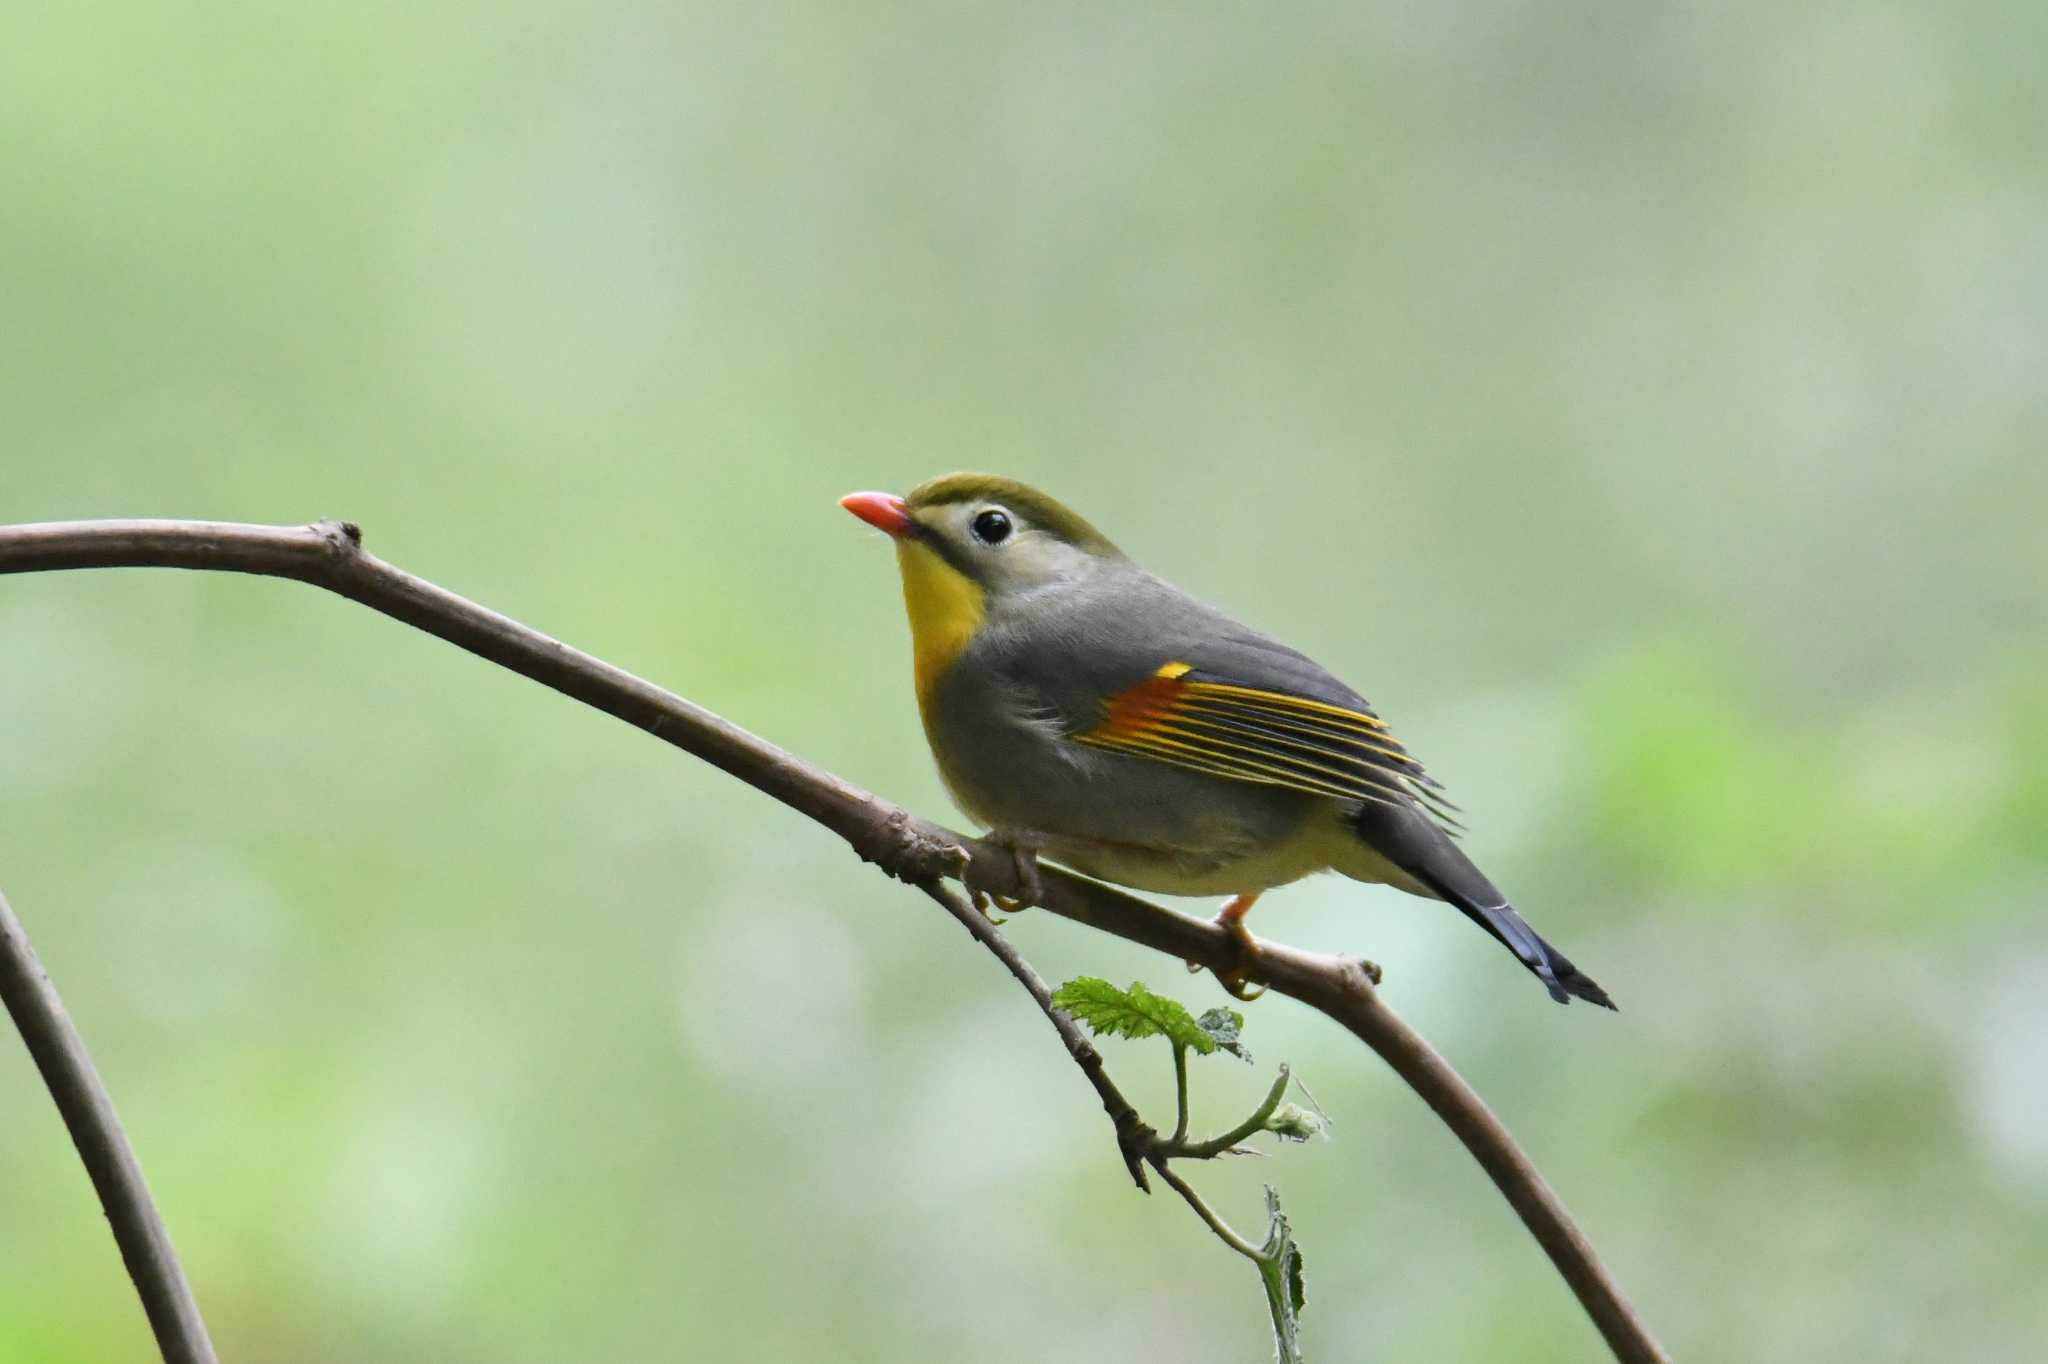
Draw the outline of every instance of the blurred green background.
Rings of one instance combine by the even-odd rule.
[[[1148,566],[1312,652],[1376,702],[1467,808],[1474,854],[1625,1010],[1562,1009],[1459,916],[1386,890],[1315,881],[1270,898],[1261,932],[1383,962],[1388,996],[1499,1108],[1677,1355],[1690,1359],[2026,1359],[2048,1335],[2048,534],[2048,163],[2038,6],[854,6],[85,4],[13,12],[0,76],[0,520],[142,515],[363,523],[371,551],[671,687],[885,795],[951,818],[917,730],[891,555],[833,501],[965,466],[1021,476],[1073,501]],[[1131,1192],[1094,1099],[1023,995],[952,924],[808,823],[640,734],[359,608],[289,583],[131,570],[0,579],[0,875],[102,1064],[228,1360],[1259,1360],[1270,1350],[1255,1278],[1177,1205]],[[1308,1256],[1307,1346],[1317,1360],[1590,1360],[1599,1341],[1489,1183],[1400,1084],[1320,1018],[1277,998],[1248,1010],[1258,1068],[1199,1066],[1200,1120],[1233,1119],[1287,1058],[1334,1116],[1336,1141],[1197,1173],[1227,1214],[1255,1226],[1261,1180],[1281,1187]],[[0,1360],[146,1359],[144,1324],[62,1128],[19,1046],[0,1047]],[[1141,978],[1206,1008],[1215,983],[1074,926],[1027,913],[1009,929],[1045,974]],[[1171,1094],[1163,1046],[1119,1044],[1111,1065],[1156,1116]]]

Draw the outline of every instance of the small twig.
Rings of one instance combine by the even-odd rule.
[[[1051,989],[1010,942],[999,933],[989,917],[934,880],[916,883],[998,959],[1025,988],[1056,1029],[1069,1054],[1093,1085],[1115,1128],[1119,1149],[1138,1189],[1150,1193],[1142,1161],[1157,1141],[1155,1131],[1141,1121],[1137,1112],[1109,1078],[1099,1050],[1066,1012],[1053,1004]]]
[[[1155,1144],[1156,1153],[1163,1157],[1186,1158],[1207,1160],[1226,1153],[1263,1128],[1281,1103],[1291,1077],[1290,1068],[1283,1062],[1269,1092],[1257,1110],[1242,1123],[1222,1135],[1200,1142],[1184,1141],[1185,1133],[1179,1133],[1170,1141]]]
[[[1268,1258],[1267,1254],[1247,1241],[1214,1212],[1191,1186],[1170,1168],[1165,1158],[1161,1156],[1152,1158],[1153,1167],[1160,1177],[1182,1197],[1218,1238],[1233,1250],[1255,1262],[1264,1263]]]
[[[1100,1054],[1069,1013],[1055,1004],[1048,985],[997,929],[998,921],[981,908],[930,879],[915,882],[997,958],[1025,988],[1057,1030],[1072,1057],[1096,1089],[1115,1127],[1119,1149],[1139,1190],[1150,1193],[1143,1165],[1147,1164],[1186,1201],[1206,1225],[1227,1247],[1256,1264],[1272,1319],[1280,1364],[1298,1364],[1299,1356],[1288,1293],[1285,1225],[1280,1219],[1272,1189],[1266,1190],[1273,1219],[1264,1248],[1253,1245],[1231,1227],[1168,1163],[1175,1158],[1210,1159],[1224,1152],[1265,1125],[1279,1105],[1290,1080],[1289,1066],[1282,1064],[1272,1089],[1253,1116],[1222,1137],[1190,1145],[1185,1140],[1189,1119],[1186,1045],[1174,1043],[1178,1117],[1173,1137],[1163,1140],[1147,1125],[1108,1077]]]
[[[1289,1068],[1283,1064],[1272,1090],[1253,1117],[1229,1134],[1208,1143],[1185,1144],[1188,1115],[1186,1046],[1174,1044],[1179,1119],[1172,1139],[1161,1140],[1108,1077],[1100,1054],[1069,1013],[1055,1004],[1047,984],[997,928],[998,921],[978,905],[948,890],[932,878],[914,882],[996,957],[1024,987],[1056,1029],[1072,1057],[1096,1089],[1115,1127],[1119,1149],[1139,1190],[1150,1193],[1144,1168],[1148,1163],[1187,1203],[1226,1247],[1251,1260],[1258,1269],[1273,1325],[1279,1364],[1300,1364],[1293,1313],[1288,1301],[1285,1224],[1280,1219],[1272,1189],[1266,1190],[1272,1215],[1266,1246],[1257,1248],[1228,1225],[1168,1163],[1175,1157],[1211,1159],[1263,1125],[1277,1107],[1289,1081]],[[936,862],[946,860],[943,850],[926,850]]]
[[[1187,1049],[1183,1043],[1175,1042],[1173,1046],[1173,1055],[1175,1071],[1177,1112],[1175,1128],[1172,1135],[1165,1144],[1168,1148],[1179,1148],[1186,1138],[1190,1120],[1190,1113],[1188,1092]]]
[[[727,772],[840,835],[862,856],[905,880],[961,877],[991,893],[1021,898],[1025,893],[1012,850],[961,836],[913,815],[667,691],[363,552],[360,533],[351,523],[330,521],[300,528],[172,520],[111,520],[0,526],[0,573],[123,566],[153,566],[245,573],[300,580],[366,605],[635,725]],[[1453,1069],[1377,997],[1376,969],[1355,961],[1259,941],[1251,952],[1214,922],[1182,915],[1051,866],[1040,867],[1041,908],[1179,959],[1245,975],[1328,1015],[1377,1052],[1432,1109],[1485,1170],[1567,1282],[1619,1361],[1629,1364],[1669,1364],[1667,1356],[1562,1204],[1498,1119]],[[950,866],[933,861],[936,849],[963,849],[970,866]]]
[[[4,895],[0,893],[0,993],[63,1118],[101,1202],[166,1364],[215,1364],[216,1357],[198,1307],[107,1092],[53,984]]]

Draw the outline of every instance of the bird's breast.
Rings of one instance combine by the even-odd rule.
[[[921,712],[929,712],[932,694],[939,680],[972,642],[987,614],[984,589],[951,566],[930,547],[910,539],[897,540],[897,554],[908,620],[911,628],[916,692]]]

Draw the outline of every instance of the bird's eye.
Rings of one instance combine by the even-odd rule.
[[[988,509],[976,515],[970,524],[971,533],[984,544],[995,545],[1008,538],[1012,530],[1012,524],[1008,515],[998,509]]]

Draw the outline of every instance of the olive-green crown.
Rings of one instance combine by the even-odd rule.
[[[1018,481],[989,474],[962,472],[934,478],[913,489],[904,500],[912,511],[928,507],[973,502],[996,503],[1021,515],[1031,524],[1092,553],[1121,557],[1121,551],[1088,521],[1048,495]]]

